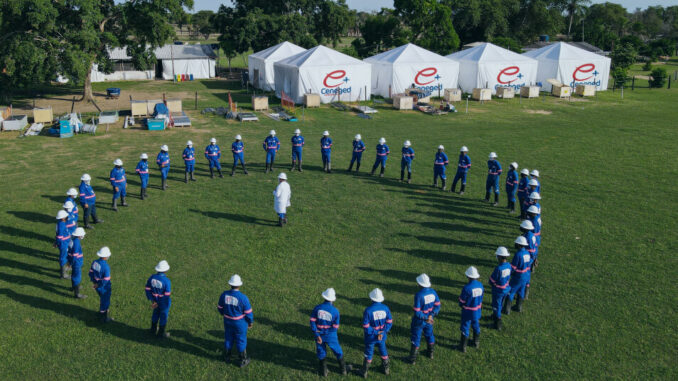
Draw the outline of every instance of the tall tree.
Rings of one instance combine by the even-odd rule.
[[[566,10],[568,14],[569,21],[567,35],[569,40],[571,35],[571,31],[575,14],[584,12],[585,6],[591,3],[591,0],[567,0],[566,6]]]
[[[411,32],[412,42],[428,49],[435,51],[440,54],[448,54],[458,49],[460,41],[452,23],[452,12],[449,7],[437,0],[394,0],[394,5],[395,11],[405,25],[407,25]]]

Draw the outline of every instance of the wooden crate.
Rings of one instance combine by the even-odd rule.
[[[163,103],[163,101],[161,100],[147,100],[146,103],[147,111],[146,115],[152,115],[154,112],[155,105],[159,103]]]
[[[474,88],[473,90],[472,97],[474,100],[481,101],[489,101],[491,100],[491,96],[492,94],[491,89],[483,88]]]
[[[252,107],[254,111],[263,111],[268,110],[269,106],[268,101],[268,97],[266,96],[252,96]]]
[[[572,90],[570,86],[564,85],[552,85],[552,95],[553,95],[560,98],[566,98],[571,96]]]
[[[539,97],[540,90],[540,86],[523,86],[525,87],[521,87],[520,92],[521,97],[526,98],[535,98]]]
[[[427,93],[417,88],[409,88],[405,90],[405,93],[412,97],[413,97],[413,101],[417,103],[430,103],[431,101],[431,93],[427,96],[421,95],[422,93]],[[412,92],[419,93],[420,95],[416,95],[412,94]]]
[[[461,89],[445,89],[444,92],[444,100],[448,102],[457,102],[461,101],[462,97],[462,93]]]
[[[304,94],[304,104],[306,108],[311,108],[320,107],[320,95],[318,94]]]
[[[413,108],[414,102],[414,98],[411,96],[403,94],[395,94],[397,95],[393,95],[393,107],[398,110],[412,110]]]
[[[52,108],[48,107],[49,108],[34,108],[33,111],[33,117],[34,123],[46,123],[51,124],[54,120]]]
[[[514,88],[510,87],[500,87],[496,89],[496,96],[499,98],[506,99],[510,99],[515,97],[515,92]]]
[[[575,89],[577,95],[584,97],[590,97],[595,96],[596,92],[596,86],[592,85],[577,85]]]
[[[168,108],[171,114],[172,113],[180,113],[183,111],[182,106],[182,101],[179,99],[167,99],[166,102]],[[155,104],[153,104],[154,108]]]
[[[132,116],[143,116],[148,115],[147,112],[147,105],[145,100],[141,101],[133,100],[130,103],[131,112]]]

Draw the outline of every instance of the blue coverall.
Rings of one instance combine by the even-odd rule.
[[[520,205],[521,213],[521,218],[525,217],[526,211],[527,210],[526,205],[526,200],[528,200],[529,182],[529,178],[525,175],[521,174],[519,180],[517,194]]]
[[[78,218],[77,208],[74,207],[71,212],[68,212],[67,225],[66,224],[69,234],[73,234],[77,228],[77,224]]]
[[[512,273],[511,273],[509,298],[512,302],[516,293],[517,293],[521,299],[524,298],[525,288],[530,279],[530,268],[532,261],[532,257],[526,247],[521,247],[521,249],[516,252],[511,263]]]
[[[439,313],[441,306],[440,300],[436,292],[431,288],[423,288],[415,294],[413,307],[414,313],[411,324],[411,344],[418,348],[420,345],[422,332],[429,345],[435,343],[435,338],[433,332],[433,325],[427,322],[429,316],[435,317]]]
[[[71,235],[67,227],[67,222],[58,219],[56,227],[55,245],[59,250],[59,264],[61,268],[67,264],[67,259],[68,251],[71,240]]]
[[[382,174],[384,170],[386,165],[387,158],[390,153],[389,147],[385,144],[378,144],[376,147],[376,157],[375,162],[373,166],[372,171],[373,173],[380,165]]]
[[[182,155],[185,165],[185,172],[188,173],[194,172],[195,164],[195,151],[194,147],[189,147],[187,146],[183,151]]]
[[[76,225],[71,232],[72,234],[74,231],[76,227],[77,229],[77,222],[79,218],[79,210],[77,206],[76,200],[72,197],[68,196],[65,201],[64,203],[68,202],[68,201],[72,202],[74,206],[71,212],[69,213],[73,215],[73,220],[75,221]]]
[[[531,179],[533,179],[537,181],[538,185],[537,185],[535,190],[532,191],[537,192],[541,194],[541,186],[539,181],[538,178],[534,177],[531,177]]]
[[[153,309],[152,318],[152,323],[154,324],[159,323],[160,326],[166,326],[171,304],[171,283],[169,278],[163,273],[157,273],[148,278],[145,288],[146,297],[150,301],[157,303],[157,307]]]
[[[168,176],[170,169],[170,157],[168,152],[161,151],[157,156],[156,161],[157,165],[158,165],[161,172],[161,179],[166,180]]]
[[[505,190],[506,188],[507,197],[509,202],[516,202],[516,196],[518,188],[519,181],[518,180],[518,172],[514,169],[510,169],[507,175],[506,179],[506,183]]]
[[[456,173],[453,181],[452,190],[456,190],[456,184],[460,179],[463,188],[466,184],[468,170],[470,169],[471,165],[471,161],[470,157],[466,154],[460,154],[458,160],[458,165]]]
[[[446,180],[446,168],[449,163],[448,156],[443,152],[437,152],[435,156],[434,167],[434,182],[437,182],[439,176],[442,180]]]
[[[352,144],[353,146],[352,156],[350,164],[351,169],[355,161],[357,161],[358,169],[360,165],[362,158],[362,154],[366,149],[364,142],[361,140],[354,140]]]
[[[323,166],[330,164],[331,160],[331,155],[332,139],[329,137],[324,137],[326,136],[322,137],[320,141],[321,151]]]
[[[120,197],[126,197],[126,179],[125,172],[124,168],[120,167],[114,167],[110,173],[110,181],[114,192],[113,197],[113,201]],[[117,186],[118,190],[114,190]]]
[[[209,144],[205,149],[205,156],[208,161],[210,169],[214,169],[221,170],[220,157],[221,157],[220,148],[217,144]]]
[[[501,319],[501,314],[504,298],[511,290],[509,283],[511,275],[511,265],[509,262],[505,262],[498,265],[491,274],[489,281],[492,287],[492,309],[495,316],[499,319]]]
[[[139,176],[141,184],[141,188],[145,190],[148,186],[149,178],[149,169],[147,160],[140,160],[136,167],[135,171]]]
[[[231,289],[222,293],[218,303],[218,309],[224,320],[224,347],[227,353],[231,350],[234,344],[239,353],[245,352],[247,344],[247,336],[248,326],[253,323],[253,314],[251,305],[247,296],[238,290]]]
[[[480,334],[480,326],[479,322],[481,318],[481,313],[484,290],[480,281],[473,279],[463,287],[459,299],[459,305],[462,309],[461,316],[461,322],[460,329],[463,336],[468,338],[469,334],[469,328],[472,327],[475,335]]]
[[[500,163],[496,160],[492,159],[487,161],[488,169],[488,173],[486,181],[486,197],[489,197],[489,194],[492,190],[497,196],[500,192],[499,187],[499,180],[502,170]]]
[[[266,164],[270,164],[274,162],[276,154],[280,148],[280,142],[278,138],[274,136],[268,136],[263,143],[263,147],[266,152]]]
[[[87,184],[82,180],[79,189],[80,194],[79,196],[81,204],[84,210],[84,219],[86,222],[91,214],[96,222],[96,208],[95,204],[96,200],[96,195],[91,185]]]
[[[94,283],[94,287],[100,298],[100,305],[99,312],[102,313],[107,312],[110,306],[111,292],[112,292],[110,268],[106,260],[99,258],[92,263],[89,273],[90,280]]]
[[[411,173],[412,167],[411,169],[412,162],[415,158],[415,154],[414,150],[410,147],[403,147],[402,150],[401,168],[401,172],[407,169],[408,174]]]
[[[234,163],[233,166],[235,167],[238,163],[239,162],[243,165],[245,164],[244,159],[244,143],[241,141],[237,140],[232,143],[232,148],[231,148],[233,156]]]
[[[299,136],[295,135],[291,137],[292,151],[292,160],[293,162],[297,160],[302,162],[302,155],[303,147],[305,143],[304,137],[300,135]]]
[[[375,302],[365,309],[363,316],[363,323],[365,348],[364,357],[371,364],[375,345],[379,348],[380,355],[383,360],[388,359],[388,355],[386,345],[387,335],[391,328],[393,323],[392,316],[389,308],[381,302]],[[380,341],[378,335],[383,335]]]
[[[337,331],[340,324],[340,315],[338,310],[330,302],[326,301],[316,306],[313,310],[310,316],[310,327],[316,338],[320,337],[322,341],[321,345],[316,342],[317,359],[321,360],[325,359],[327,355],[326,349],[328,345],[333,352],[338,360],[343,358],[343,352],[338,340]]]
[[[84,258],[80,238],[73,236],[72,239],[72,244],[68,251],[68,262],[72,268],[71,280],[73,289],[81,283],[82,267]]]

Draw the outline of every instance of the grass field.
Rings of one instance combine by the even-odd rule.
[[[387,344],[393,358],[391,379],[676,379],[678,358],[676,261],[678,204],[675,193],[678,90],[635,90],[620,100],[619,92],[601,92],[596,99],[569,101],[552,98],[471,103],[470,111],[436,118],[413,112],[397,112],[381,108],[372,121],[326,108],[305,111],[305,122],[287,124],[264,118],[257,124],[240,124],[192,112],[195,127],[161,132],[113,128],[106,134],[60,139],[44,137],[17,139],[15,133],[0,134],[1,205],[0,234],[0,379],[82,379],[94,376],[106,379],[314,379],[317,362],[307,317],[326,287],[336,288],[342,320],[339,336],[350,364],[362,363],[362,311],[369,303],[367,292],[380,286],[394,315],[394,327]],[[544,227],[540,261],[523,313],[506,316],[502,333],[490,329],[491,299],[487,279],[495,263],[494,251],[498,245],[510,246],[518,233],[518,220],[501,208],[483,203],[486,156],[496,150],[505,169],[511,161],[542,171]],[[57,252],[52,247],[55,217],[68,187],[76,186],[83,172],[92,174],[100,216],[106,221],[89,232],[83,243],[87,267],[101,246],[110,245],[113,289],[111,313],[117,322],[102,326],[95,318],[99,298],[87,287],[88,299],[78,302],[71,297],[70,282],[57,278]],[[215,303],[232,273],[239,273],[254,308],[255,324],[248,337],[252,364],[242,370],[220,361],[223,327]],[[443,304],[435,329],[439,347],[435,361],[422,358],[413,368],[400,360],[408,351],[412,296],[418,290],[414,278],[423,271],[429,274]],[[276,173],[288,169],[292,129],[301,128],[307,140],[303,173],[289,173],[292,195],[288,227],[277,228],[271,193],[276,184],[275,174],[264,175],[261,142],[271,127],[277,130],[282,142]],[[194,140],[198,153],[213,135],[227,152],[235,133],[243,134],[250,174],[210,180],[204,160],[198,161],[198,182],[184,185],[180,153],[187,139]],[[462,354],[457,351],[460,312],[456,302],[468,265],[477,266],[486,289],[481,347]],[[144,284],[159,259],[169,260],[174,300],[168,326],[173,338],[162,342],[146,336],[151,311],[144,295]],[[444,144],[453,163],[460,145],[468,145],[473,162],[464,197],[431,189],[433,155],[438,144]],[[141,151],[155,157],[161,144],[169,144],[172,161],[170,188],[162,193],[157,171],[152,172],[149,200],[138,200],[138,178],[132,173]],[[377,138],[384,136],[392,148],[385,179],[344,173],[350,157],[350,140],[360,132],[369,147],[361,171],[370,170]],[[115,213],[109,209],[111,190],[107,180],[113,159],[121,157],[128,172],[129,207]],[[225,104],[223,81],[191,82],[191,91],[201,91],[200,107]],[[416,152],[412,185],[398,183],[400,146],[408,138]],[[322,174],[317,140],[326,128],[334,138],[333,174]],[[156,91],[188,90],[184,87],[165,84]],[[123,84],[123,90],[154,84]],[[229,169],[232,157],[225,153],[222,163]],[[373,379],[384,379],[375,366]]]

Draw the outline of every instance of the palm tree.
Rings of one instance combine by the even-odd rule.
[[[569,22],[568,31],[567,35],[569,40],[571,35],[571,31],[573,20],[575,13],[581,13],[586,5],[590,4],[592,0],[567,0],[566,7],[569,17]]]

